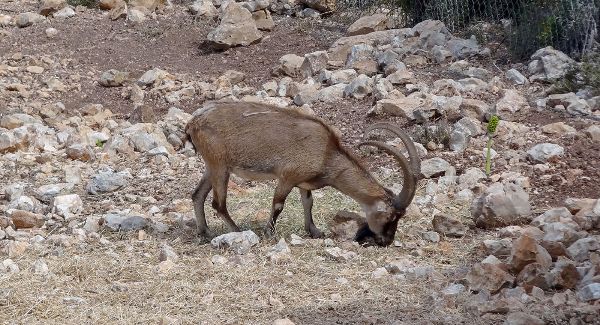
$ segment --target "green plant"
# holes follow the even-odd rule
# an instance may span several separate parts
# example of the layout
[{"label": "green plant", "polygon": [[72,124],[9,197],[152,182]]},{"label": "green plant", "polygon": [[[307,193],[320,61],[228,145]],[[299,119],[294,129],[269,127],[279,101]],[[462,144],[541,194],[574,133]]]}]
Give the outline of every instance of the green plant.
[{"label": "green plant", "polygon": [[485,167],[486,171],[486,176],[487,174],[488,178],[491,172],[491,147],[493,143],[493,137],[497,127],[500,119],[497,115],[493,115],[488,123],[487,129],[488,143],[487,141],[486,163]]},{"label": "green plant", "polygon": [[99,139],[97,139],[96,142],[96,146],[102,148],[103,148],[104,144],[104,142],[103,142]]}]

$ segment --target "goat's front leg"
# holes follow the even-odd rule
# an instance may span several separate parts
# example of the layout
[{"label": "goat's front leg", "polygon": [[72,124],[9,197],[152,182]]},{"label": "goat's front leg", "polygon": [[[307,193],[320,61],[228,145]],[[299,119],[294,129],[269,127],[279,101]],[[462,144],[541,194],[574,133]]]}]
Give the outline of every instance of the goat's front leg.
[{"label": "goat's front leg", "polygon": [[304,212],[304,225],[305,231],[309,233],[312,238],[322,238],[323,236],[322,232],[318,229],[314,223],[312,215],[313,198],[312,194],[310,190],[299,189],[302,201],[303,208]]},{"label": "goat's front leg", "polygon": [[210,172],[207,170],[204,174],[199,184],[192,195],[192,199],[195,213],[198,235],[205,237],[209,237],[209,229],[206,220],[205,215],[204,204],[209,193],[212,187],[210,180]]},{"label": "goat's front leg", "polygon": [[275,224],[279,215],[283,211],[285,201],[294,186],[289,184],[284,183],[280,181],[277,185],[274,193],[270,218],[265,226],[265,231],[266,235],[270,237],[274,234],[275,230]]},{"label": "goat's front leg", "polygon": [[227,188],[230,176],[228,171],[224,171],[218,174],[211,173],[211,177],[213,185],[213,200],[212,204],[213,208],[217,211],[218,216],[225,221],[232,232],[239,232],[240,230],[230,216],[226,206]]}]

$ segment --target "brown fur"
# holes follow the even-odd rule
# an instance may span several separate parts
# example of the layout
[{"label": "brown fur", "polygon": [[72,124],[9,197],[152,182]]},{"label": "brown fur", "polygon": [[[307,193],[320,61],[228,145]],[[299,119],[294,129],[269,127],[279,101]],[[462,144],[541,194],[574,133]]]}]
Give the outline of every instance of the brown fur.
[{"label": "brown fur", "polygon": [[226,184],[230,173],[235,173],[245,178],[260,180],[277,179],[278,183],[274,194],[272,211],[268,229],[273,230],[275,222],[290,191],[295,187],[300,189],[305,209],[305,228],[314,238],[322,235],[314,225],[311,213],[312,197],[309,191],[327,186],[332,186],[365,206],[373,206],[379,202],[391,207],[394,194],[379,184],[358,159],[343,147],[335,131],[322,120],[297,111],[259,103],[243,102],[222,102],[209,105],[191,119],[185,130],[195,148],[205,162],[207,171],[193,196],[199,230],[204,234],[208,232],[204,216],[203,203],[209,190],[213,189],[213,206],[233,231],[239,230],[229,216],[226,207]]}]

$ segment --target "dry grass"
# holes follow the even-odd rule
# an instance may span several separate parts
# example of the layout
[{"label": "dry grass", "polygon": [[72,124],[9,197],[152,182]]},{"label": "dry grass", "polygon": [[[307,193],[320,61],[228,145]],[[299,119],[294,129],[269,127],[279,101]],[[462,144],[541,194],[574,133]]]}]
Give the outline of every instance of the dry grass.
[{"label": "dry grass", "polygon": [[[292,259],[278,264],[270,261],[265,254],[278,239],[265,239],[247,255],[237,256],[225,251],[216,250],[196,239],[192,230],[173,221],[171,230],[165,234],[150,235],[144,240],[139,240],[136,233],[124,234],[102,233],[111,243],[104,245],[96,241],[77,243],[65,247],[44,245],[15,260],[21,269],[21,273],[0,276],[0,318],[2,324],[158,324],[175,320],[182,324],[269,324],[275,319],[288,317],[298,324],[390,324],[394,321],[464,319],[464,313],[456,308],[432,310],[428,297],[448,284],[447,270],[464,261],[470,250],[468,240],[453,240],[438,244],[424,244],[419,247],[420,256],[410,257],[417,249],[392,247],[386,248],[362,248],[350,243],[339,243],[344,248],[357,252],[359,257],[352,261],[338,262],[327,257],[321,240],[309,240],[305,247],[292,247]],[[230,193],[228,207],[240,227],[254,230],[258,235],[268,214],[272,192],[271,184],[260,184]],[[357,205],[348,198],[331,189],[315,191],[314,222],[325,231],[328,221],[339,209],[359,210]],[[434,274],[421,278],[398,278],[390,275],[379,279],[372,278],[373,271],[391,261],[408,257],[419,265],[432,265],[435,269]],[[306,237],[302,227],[302,208],[299,195],[295,190],[290,196],[277,226],[277,237],[288,238],[293,233]],[[158,269],[159,245],[164,242],[170,244],[181,257],[172,270],[161,273]],[[415,243],[415,236],[409,229],[426,226],[429,218],[412,215],[407,217],[398,234],[398,240]],[[47,276],[32,274],[31,265],[40,257],[47,261],[51,274]],[[211,217],[209,224],[214,233],[227,232],[221,221]],[[219,253],[229,260],[225,265],[212,264],[211,257]],[[192,218],[191,208],[185,218]],[[207,211],[213,212],[207,203]]]}]

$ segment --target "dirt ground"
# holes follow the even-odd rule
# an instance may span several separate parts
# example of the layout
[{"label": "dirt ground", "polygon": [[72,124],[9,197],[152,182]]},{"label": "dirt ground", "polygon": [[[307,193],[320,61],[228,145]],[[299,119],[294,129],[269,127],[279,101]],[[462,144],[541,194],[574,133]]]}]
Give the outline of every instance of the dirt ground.
[{"label": "dirt ground", "polygon": [[[67,226],[55,236],[53,246],[35,248],[17,261],[22,265],[31,265],[39,258],[47,260],[51,275],[39,276],[29,269],[0,280],[0,324],[270,324],[277,318],[287,318],[299,324],[501,324],[506,316],[501,313],[471,314],[469,308],[469,294],[463,293],[441,304],[436,295],[444,288],[464,276],[471,264],[483,258],[478,244],[485,238],[496,238],[496,234],[473,229],[464,238],[443,238],[439,245],[422,241],[417,231],[430,228],[430,216],[408,216],[400,226],[398,241],[407,244],[402,247],[364,248],[349,244],[343,247],[359,253],[356,260],[338,262],[323,254],[323,240],[309,240],[306,245],[292,248],[292,259],[282,264],[272,263],[264,254],[277,241],[264,239],[257,252],[242,256],[216,250],[196,238],[191,227],[192,209],[188,204],[184,221],[174,215],[164,222],[173,226],[167,233],[155,235],[100,233],[110,241],[89,244],[60,239],[71,230]],[[231,69],[246,73],[246,84],[256,87],[272,79],[271,70],[283,54],[294,53],[299,55],[326,48],[345,32],[345,26],[336,20],[314,24],[300,19],[275,16],[276,27],[258,44],[222,52],[208,52],[201,47],[202,40],[215,23],[199,21],[177,7],[175,11],[136,26],[129,26],[122,20],[112,21],[97,11],[78,12],[75,18],[11,30],[11,34],[0,39],[0,56],[8,56],[18,52],[71,60],[67,69],[57,72],[62,78],[80,77],[81,91],[70,91],[58,98],[69,111],[76,112],[89,103],[100,103],[118,116],[127,117],[133,110],[131,101],[124,97],[120,88],[104,88],[96,83],[101,72],[110,69],[125,70],[136,76],[154,67],[208,81]],[[567,150],[562,165],[550,179],[531,170],[524,172],[535,189],[530,198],[536,212],[560,205],[568,197],[597,197],[600,192],[600,144],[578,137],[566,137],[556,140]],[[136,174],[145,168],[151,170],[150,179],[139,178],[125,190],[110,195],[122,196],[119,203],[101,196],[89,197],[81,186],[75,190],[87,201],[85,214],[100,214],[109,207],[130,205],[124,195],[152,196],[162,203],[189,197],[202,172],[202,167],[179,166],[173,175],[161,175],[161,167],[140,156],[123,162],[121,168],[130,167]],[[366,117],[374,98],[314,104],[315,113],[342,131],[345,145],[353,146],[359,141],[366,126],[379,120],[389,120],[408,126],[408,121],[397,118]],[[259,231],[267,217],[273,188],[272,184],[241,183],[227,203],[240,228]],[[340,209],[358,209],[351,200],[330,189],[315,195],[316,224],[325,230],[331,217]],[[288,239],[292,233],[306,237],[302,228],[302,210],[298,193],[292,192],[278,226],[278,236]],[[422,275],[377,278],[371,273],[389,262],[408,258],[416,267],[435,269]],[[514,120],[535,128],[557,121],[568,121],[580,131],[587,122],[558,113],[533,111]],[[180,261],[168,273],[157,270],[159,245],[166,242],[178,252]],[[551,306],[537,306],[531,312],[554,324],[566,324],[570,312],[557,311]],[[1,1],[0,13],[10,14],[36,8],[35,1]],[[466,221],[470,213],[464,206],[449,204],[445,211]],[[382,166],[394,168],[390,159],[363,156],[374,170]],[[192,99],[175,105],[189,113],[201,106],[202,100]],[[206,204],[211,216],[209,223],[215,234],[227,231]],[[171,105],[159,100],[153,108],[157,117],[163,116]],[[44,32],[49,26],[60,30],[58,38],[48,39]],[[474,164],[468,157],[449,156],[447,161]],[[21,166],[20,175],[30,177],[27,166]],[[215,256],[225,257],[226,263],[215,262]],[[427,158],[437,156],[438,152],[430,151]],[[575,178],[571,169],[579,169]]]}]

